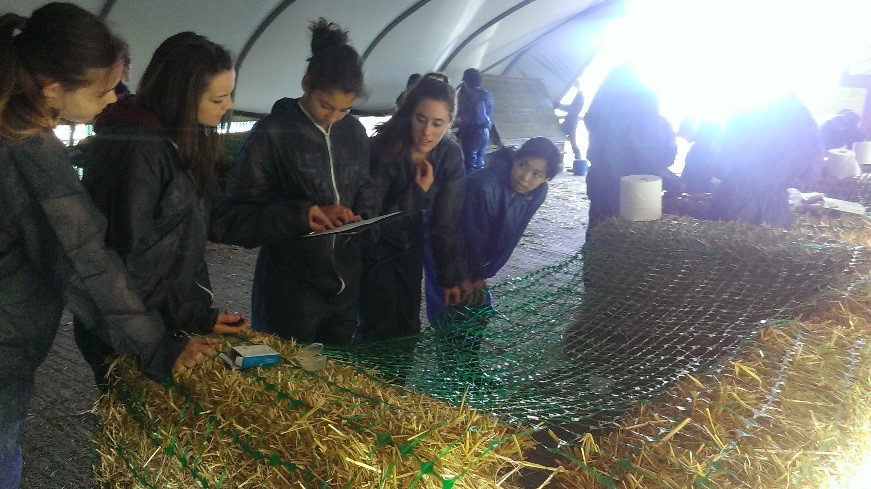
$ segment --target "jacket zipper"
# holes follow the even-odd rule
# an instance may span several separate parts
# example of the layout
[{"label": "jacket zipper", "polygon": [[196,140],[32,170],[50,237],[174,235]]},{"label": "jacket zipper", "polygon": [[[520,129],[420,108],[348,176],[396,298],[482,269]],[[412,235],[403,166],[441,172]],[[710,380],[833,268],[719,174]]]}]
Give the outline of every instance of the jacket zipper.
[{"label": "jacket zipper", "polygon": [[[334,190],[336,202],[337,205],[341,205],[340,195],[338,190],[336,181],[333,157],[330,135],[332,125],[327,129],[324,133],[329,161],[332,185]],[[340,288],[336,295],[341,294],[345,289],[346,285],[344,280],[338,272],[337,274],[341,284]],[[331,247],[335,252],[335,247],[337,235],[333,234],[331,237]]]}]

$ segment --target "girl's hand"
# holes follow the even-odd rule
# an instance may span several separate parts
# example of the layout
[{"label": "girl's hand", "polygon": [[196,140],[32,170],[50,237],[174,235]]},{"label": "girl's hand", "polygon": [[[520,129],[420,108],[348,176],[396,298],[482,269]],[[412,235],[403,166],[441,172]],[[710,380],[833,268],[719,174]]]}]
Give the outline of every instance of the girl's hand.
[{"label": "girl's hand", "polygon": [[444,303],[448,306],[453,306],[459,304],[461,301],[462,296],[462,292],[459,286],[455,286],[455,287],[443,289],[443,297]]},{"label": "girl's hand", "polygon": [[314,232],[322,232],[333,228],[331,221],[319,206],[314,205],[309,208],[308,222],[310,229]]},{"label": "girl's hand", "polygon": [[332,205],[320,206],[320,208],[329,220],[333,227],[337,227],[362,220],[361,216],[357,215],[350,209],[340,205],[334,204]]},{"label": "girl's hand", "polygon": [[434,181],[434,172],[433,167],[427,159],[424,158],[414,162],[415,170],[415,183],[420,186],[423,191],[426,192],[430,189]]},{"label": "girl's hand", "polygon": [[181,373],[188,369],[192,368],[203,361],[216,355],[215,347],[218,343],[217,339],[205,338],[191,338],[188,342],[183,350],[175,362],[173,368],[173,373]]},{"label": "girl's hand", "polygon": [[220,334],[232,334],[250,330],[250,320],[237,313],[232,313],[228,310],[224,310],[222,314],[219,314],[215,325],[212,332]]}]

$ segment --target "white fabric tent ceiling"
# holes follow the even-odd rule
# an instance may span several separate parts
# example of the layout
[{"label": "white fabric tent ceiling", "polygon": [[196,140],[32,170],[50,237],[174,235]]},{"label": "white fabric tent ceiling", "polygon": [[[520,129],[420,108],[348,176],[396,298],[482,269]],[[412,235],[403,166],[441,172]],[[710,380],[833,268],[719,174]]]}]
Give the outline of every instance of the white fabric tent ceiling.
[{"label": "white fabric tent ceiling", "polygon": [[[465,68],[476,67],[484,73],[542,79],[551,97],[557,101],[589,63],[598,48],[604,23],[624,13],[624,0],[104,0],[72,0],[76,4],[103,17],[111,27],[129,42],[133,61],[130,84],[134,89],[154,49],[168,36],[190,29],[223,45],[237,56],[236,114],[253,116],[268,113],[275,100],[286,96],[295,97],[301,94],[300,84],[309,54],[309,22],[322,16],[348,30],[354,46],[365,58],[366,83],[371,97],[357,102],[355,109],[361,112],[388,111],[412,72],[442,71],[449,75],[452,84],[457,85]],[[45,1],[5,0],[2,10],[27,15]]]}]

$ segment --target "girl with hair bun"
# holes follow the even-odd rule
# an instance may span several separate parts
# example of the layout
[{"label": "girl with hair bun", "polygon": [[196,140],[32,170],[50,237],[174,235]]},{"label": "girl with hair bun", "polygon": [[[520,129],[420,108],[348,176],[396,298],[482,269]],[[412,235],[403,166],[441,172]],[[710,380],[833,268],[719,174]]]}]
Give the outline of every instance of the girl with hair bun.
[{"label": "girl with hair bun", "polygon": [[[348,44],[348,32],[322,18],[311,24],[311,56],[302,83],[303,95],[298,99],[282,98],[274,104],[271,114],[257,122],[246,139],[228,178],[227,191],[231,198],[252,202],[293,201],[297,218],[305,227],[298,237],[311,232],[319,232],[374,216],[372,188],[368,172],[369,145],[365,129],[355,117],[346,117],[356,99],[364,95],[362,61],[356,50]],[[353,235],[340,234],[270,242],[261,247],[256,265],[252,295],[253,328],[306,343],[315,341],[338,345],[351,343],[356,328],[361,265],[359,244]]]},{"label": "girl with hair bun", "polygon": [[0,16],[0,339],[0,488],[18,488],[22,464],[19,440],[34,388],[35,371],[47,355],[57,331],[64,305],[76,315],[88,331],[120,352],[134,354],[144,375],[160,380],[171,378],[172,370],[190,367],[214,354],[214,340],[176,338],[167,333],[158,313],[146,309],[128,279],[117,255],[104,247],[105,220],[89,199],[69,161],[65,147],[52,132],[58,120],[89,122],[108,104],[116,101],[114,89],[123,74],[118,41],[96,16],[70,3],[50,3],[34,11],[28,20],[12,13]]}]

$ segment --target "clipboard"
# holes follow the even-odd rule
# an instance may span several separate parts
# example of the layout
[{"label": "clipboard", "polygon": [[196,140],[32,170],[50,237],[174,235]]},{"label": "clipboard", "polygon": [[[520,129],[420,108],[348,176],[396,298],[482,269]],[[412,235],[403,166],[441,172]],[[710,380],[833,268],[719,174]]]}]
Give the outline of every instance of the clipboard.
[{"label": "clipboard", "polygon": [[361,231],[373,224],[397,217],[405,213],[405,211],[399,211],[352,223],[346,224],[335,228],[320,232],[312,232],[301,237],[308,238],[336,234],[340,234],[355,231]]}]

